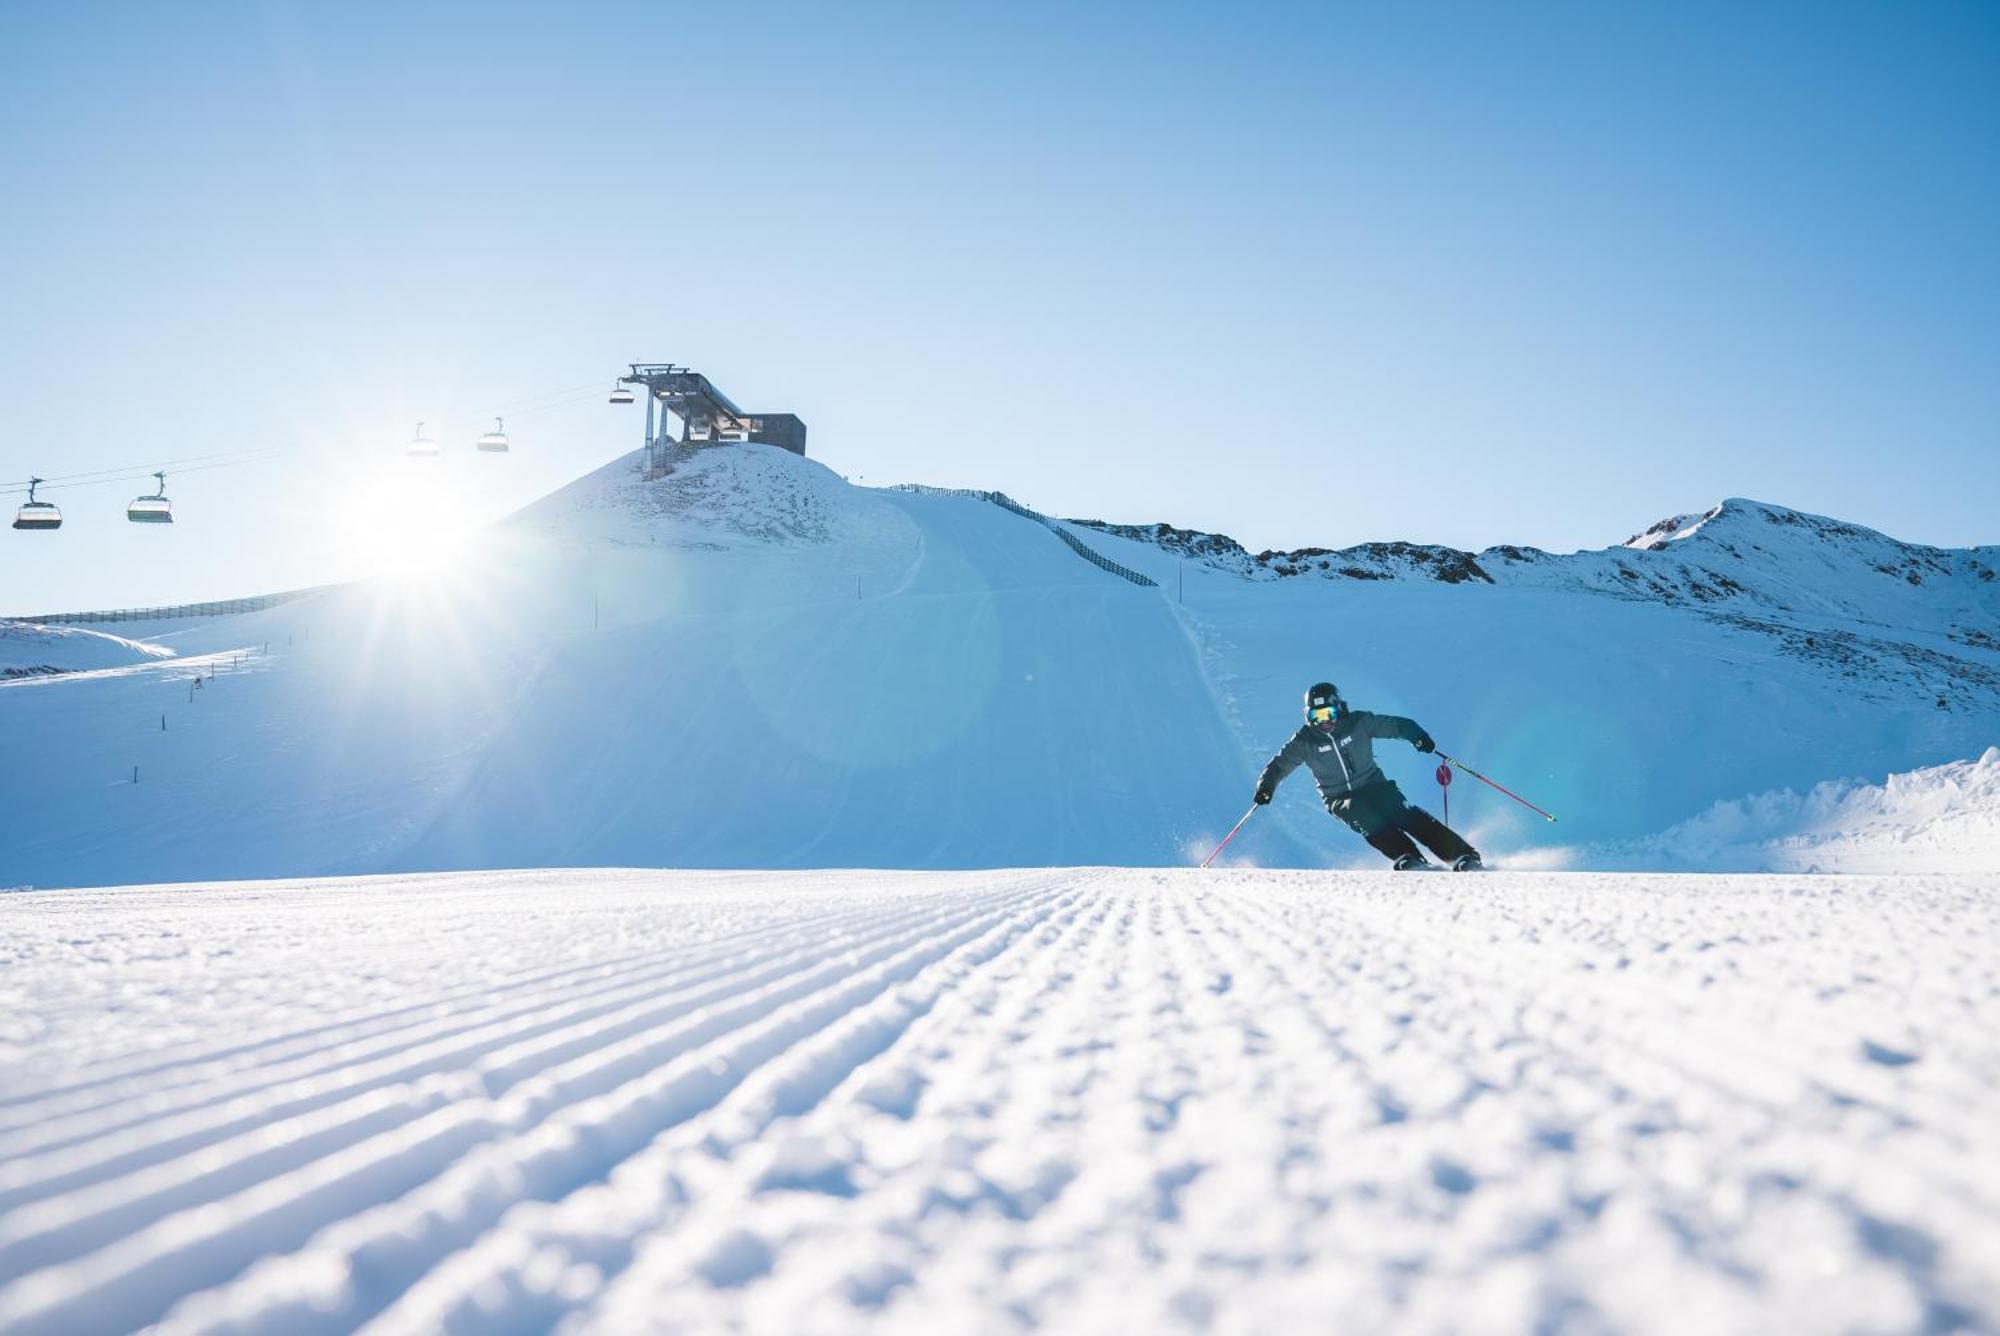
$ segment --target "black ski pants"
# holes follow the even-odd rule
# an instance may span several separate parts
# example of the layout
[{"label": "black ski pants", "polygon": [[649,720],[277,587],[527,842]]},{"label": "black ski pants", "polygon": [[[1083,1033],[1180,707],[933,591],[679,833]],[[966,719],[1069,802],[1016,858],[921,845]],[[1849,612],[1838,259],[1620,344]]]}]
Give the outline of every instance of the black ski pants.
[{"label": "black ski pants", "polygon": [[1376,849],[1392,860],[1420,854],[1416,842],[1421,842],[1447,864],[1467,854],[1477,855],[1475,848],[1426,810],[1410,805],[1395,782],[1385,780],[1365,786],[1327,804],[1329,812],[1365,838]]}]

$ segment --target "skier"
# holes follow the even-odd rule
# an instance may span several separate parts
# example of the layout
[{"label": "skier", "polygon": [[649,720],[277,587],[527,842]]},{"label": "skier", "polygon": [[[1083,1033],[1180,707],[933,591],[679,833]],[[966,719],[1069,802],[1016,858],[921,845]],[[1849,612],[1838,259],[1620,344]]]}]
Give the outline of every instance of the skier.
[{"label": "skier", "polygon": [[1279,783],[1303,763],[1311,770],[1328,811],[1392,860],[1397,871],[1431,869],[1415,842],[1420,841],[1458,872],[1480,870],[1483,865],[1475,848],[1431,814],[1409,804],[1397,785],[1383,774],[1373,757],[1373,739],[1391,737],[1407,740],[1422,754],[1435,751],[1435,741],[1411,719],[1350,709],[1332,683],[1313,685],[1305,695],[1306,722],[1269,762],[1260,775],[1254,797],[1257,805],[1269,804]]}]

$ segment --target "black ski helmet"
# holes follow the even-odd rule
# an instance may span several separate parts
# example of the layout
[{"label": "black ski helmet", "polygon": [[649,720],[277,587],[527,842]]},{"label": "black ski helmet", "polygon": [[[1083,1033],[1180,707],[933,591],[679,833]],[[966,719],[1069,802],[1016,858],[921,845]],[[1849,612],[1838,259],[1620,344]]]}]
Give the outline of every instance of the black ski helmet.
[{"label": "black ski helmet", "polygon": [[1345,703],[1342,699],[1336,686],[1328,681],[1315,684],[1306,691],[1304,699],[1304,710],[1309,723],[1312,718],[1314,709],[1331,707],[1337,716],[1345,710]]}]

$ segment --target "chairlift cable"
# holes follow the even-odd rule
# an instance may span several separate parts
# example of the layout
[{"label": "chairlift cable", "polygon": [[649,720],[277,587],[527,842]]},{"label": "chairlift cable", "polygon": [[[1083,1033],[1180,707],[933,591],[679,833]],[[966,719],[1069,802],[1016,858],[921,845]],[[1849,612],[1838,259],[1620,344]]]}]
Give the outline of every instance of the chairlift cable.
[{"label": "chairlift cable", "polygon": [[491,412],[460,419],[438,420],[445,428],[460,428],[496,415],[510,417],[524,416],[577,402],[582,402],[601,393],[601,379],[587,384],[552,391],[501,406]]},{"label": "chairlift cable", "polygon": [[513,417],[529,416],[539,413],[595,400],[604,393],[600,387],[594,387],[588,391],[551,403],[532,408],[507,413],[506,416]]},{"label": "chairlift cable", "polygon": [[[44,490],[105,485],[142,480],[165,468],[178,474],[273,460],[311,448],[304,445],[247,449],[181,457],[51,476],[40,480],[38,486]],[[529,416],[590,401],[603,393],[601,378],[524,399],[502,409],[500,415],[515,418]],[[29,479],[0,483],[0,495],[17,495],[29,492]],[[465,421],[483,421],[487,415]],[[455,422],[449,425],[462,426],[465,422]]]},{"label": "chairlift cable", "polygon": [[[40,485],[41,490],[48,490],[53,486],[76,488],[142,481],[153,476],[157,469],[136,469],[111,477],[91,478],[53,485],[45,479]],[[176,475],[276,460],[291,451],[273,451],[267,455],[202,464],[172,469]],[[28,489],[25,484],[17,488],[0,488],[0,495],[25,493]]]},{"label": "chairlift cable", "polygon": [[[240,457],[253,457],[286,451],[292,447],[260,447],[159,461],[149,467],[131,466],[86,471],[43,478],[42,485],[78,485],[81,480],[103,478],[108,481],[147,476],[156,468],[177,468],[181,465],[198,464],[216,460],[228,460]],[[26,491],[26,479],[0,485],[0,492]],[[107,475],[119,475],[114,479]]]}]

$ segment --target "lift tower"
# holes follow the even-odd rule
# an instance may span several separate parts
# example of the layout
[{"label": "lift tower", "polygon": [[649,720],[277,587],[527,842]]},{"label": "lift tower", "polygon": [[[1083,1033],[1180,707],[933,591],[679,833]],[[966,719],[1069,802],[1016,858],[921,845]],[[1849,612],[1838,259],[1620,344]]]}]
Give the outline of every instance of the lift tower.
[{"label": "lift tower", "polygon": [[[740,409],[704,375],[674,364],[630,364],[630,375],[619,377],[619,383],[646,387],[647,397],[643,475],[650,480],[670,472],[675,459],[704,446],[748,441],[776,446],[804,456],[807,425],[791,413],[751,413]],[[680,419],[681,436],[674,437],[671,418]]]}]

